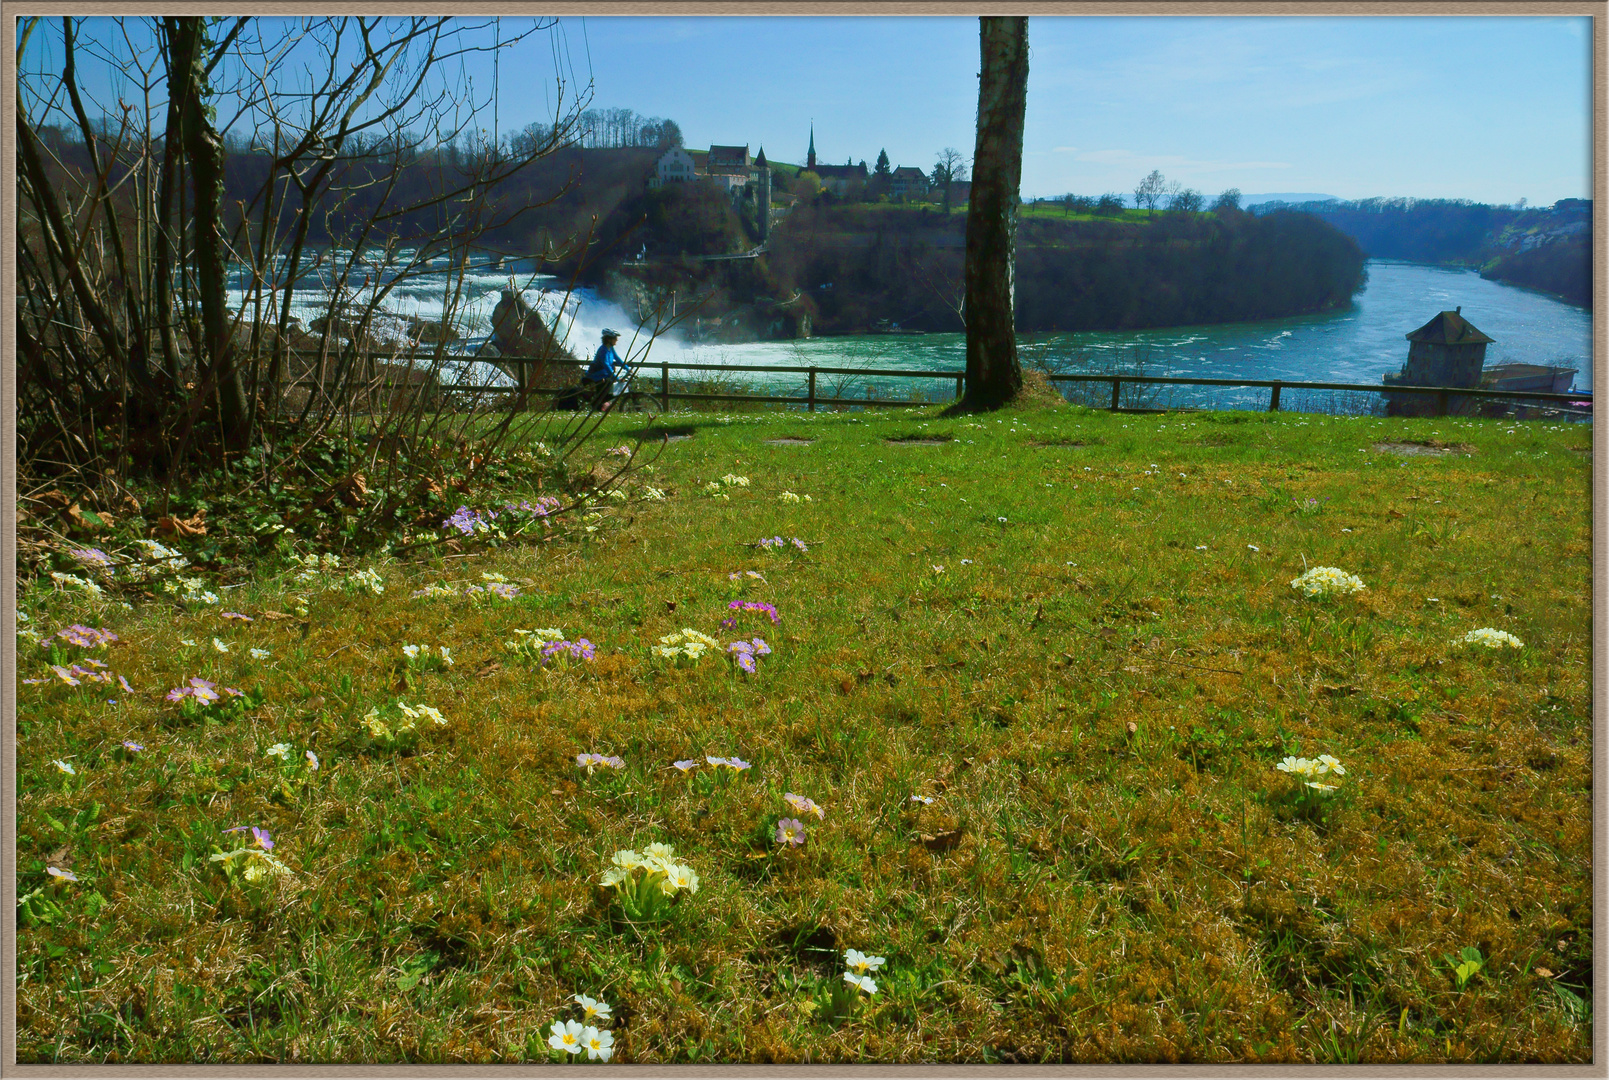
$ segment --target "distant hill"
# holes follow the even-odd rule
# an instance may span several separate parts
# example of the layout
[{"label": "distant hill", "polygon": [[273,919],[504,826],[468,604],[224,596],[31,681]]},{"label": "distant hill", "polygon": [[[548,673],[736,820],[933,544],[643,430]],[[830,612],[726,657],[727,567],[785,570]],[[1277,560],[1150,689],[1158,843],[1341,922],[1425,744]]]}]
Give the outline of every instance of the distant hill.
[{"label": "distant hill", "polygon": [[1518,208],[1447,199],[1375,198],[1353,201],[1290,198],[1258,204],[1252,212],[1260,215],[1281,211],[1306,212],[1331,224],[1356,241],[1369,256],[1479,269],[1484,277],[1551,292],[1572,303],[1591,308],[1592,271],[1591,201],[1574,199],[1561,200],[1552,207]]},{"label": "distant hill", "polygon": [[[1337,197],[1324,194],[1308,193],[1266,193],[1260,194],[1242,195],[1240,205],[1244,208],[1271,202],[1279,202],[1291,204],[1332,201],[1339,201]],[[1137,204],[1133,192],[1119,193],[1124,207],[1135,208]],[[1216,196],[1204,192],[1206,203],[1210,205]],[[1060,198],[1060,196],[1042,196],[1051,200]],[[1025,197],[1025,201],[1034,201],[1030,198]]]},{"label": "distant hill", "polygon": [[1246,207],[1269,202],[1281,202],[1293,204],[1302,203],[1332,201],[1340,201],[1337,197],[1324,194],[1310,193],[1266,193],[1262,194],[1246,194],[1241,197],[1241,206]]}]

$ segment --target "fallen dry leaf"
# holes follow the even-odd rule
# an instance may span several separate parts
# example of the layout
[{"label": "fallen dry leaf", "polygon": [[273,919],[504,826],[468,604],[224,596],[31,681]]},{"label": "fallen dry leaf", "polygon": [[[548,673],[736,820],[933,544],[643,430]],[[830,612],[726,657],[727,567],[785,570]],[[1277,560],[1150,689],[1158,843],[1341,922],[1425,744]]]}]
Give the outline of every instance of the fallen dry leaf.
[{"label": "fallen dry leaf", "polygon": [[349,506],[363,506],[367,500],[368,490],[366,486],[366,478],[360,473],[355,473],[337,482],[335,486],[336,494],[342,502]]},{"label": "fallen dry leaf", "polygon": [[958,829],[944,831],[936,834],[920,834],[919,840],[929,851],[943,851],[952,849],[959,844],[964,830]]},{"label": "fallen dry leaf", "polygon": [[196,515],[189,519],[181,519],[171,516],[165,516],[158,519],[154,530],[159,534],[179,537],[206,536],[207,530],[204,519],[205,511],[198,511]]},{"label": "fallen dry leaf", "polygon": [[83,510],[78,503],[74,503],[62,513],[71,526],[82,531],[93,532],[106,528],[110,528],[115,522],[110,515],[103,512],[87,511]]}]

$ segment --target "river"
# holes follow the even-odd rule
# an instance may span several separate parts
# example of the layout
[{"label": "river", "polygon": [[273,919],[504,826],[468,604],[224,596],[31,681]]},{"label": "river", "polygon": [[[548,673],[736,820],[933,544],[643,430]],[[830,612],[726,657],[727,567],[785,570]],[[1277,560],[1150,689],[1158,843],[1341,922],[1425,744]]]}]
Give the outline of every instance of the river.
[{"label": "river", "polygon": [[[1483,279],[1474,271],[1370,259],[1367,285],[1348,308],[1328,313],[1255,322],[1142,330],[1024,335],[1019,339],[1025,359],[1037,358],[1065,370],[1133,370],[1154,375],[1377,383],[1385,372],[1399,370],[1408,353],[1405,335],[1441,311],[1461,307],[1466,319],[1496,341],[1488,347],[1486,364],[1533,363],[1576,368],[1575,388],[1592,388],[1592,313],[1545,294]],[[560,312],[563,285],[552,278],[535,278],[516,262],[498,268],[471,266],[465,274],[464,323],[469,347],[485,340],[492,308],[513,274],[524,270],[521,281],[578,355],[590,354],[604,325],[620,330],[632,358],[654,363],[852,367],[955,371],[964,367],[964,334],[840,337],[738,344],[690,344],[673,332],[651,343],[633,334],[633,323],[616,304],[579,289]],[[442,287],[425,281],[408,284],[387,298],[388,309],[435,320],[443,309]],[[862,396],[868,384],[877,395],[905,396],[917,385],[938,397],[953,392],[953,383],[860,379],[849,386],[823,379],[817,390]],[[1208,390],[1168,391],[1169,402],[1233,406],[1266,402],[1267,391]],[[801,377],[741,375],[754,385],[797,386]],[[318,291],[310,290],[293,305],[303,317],[317,314]]]}]

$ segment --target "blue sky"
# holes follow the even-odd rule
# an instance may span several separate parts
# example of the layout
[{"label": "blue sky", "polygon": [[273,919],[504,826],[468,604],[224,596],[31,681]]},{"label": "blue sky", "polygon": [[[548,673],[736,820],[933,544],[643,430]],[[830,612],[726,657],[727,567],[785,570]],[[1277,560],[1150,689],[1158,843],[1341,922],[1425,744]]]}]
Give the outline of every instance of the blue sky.
[{"label": "blue sky", "polygon": [[[1590,20],[1584,18],[1476,17],[1035,17],[1030,20],[1031,57],[1022,191],[1027,195],[1127,191],[1152,168],[1211,195],[1229,186],[1253,192],[1322,192],[1345,198],[1403,195],[1544,203],[1591,194]],[[561,27],[575,56],[590,57],[596,104],[674,118],[692,146],[746,142],[782,162],[802,159],[813,117],[818,151],[825,161],[872,160],[885,147],[893,163],[931,167],[940,148],[952,145],[970,157],[976,103],[977,21],[967,17],[593,17],[564,19]]]},{"label": "blue sky", "polygon": [[[1583,17],[1128,17],[1034,16],[1030,20],[1031,55],[1022,190],[1025,196],[1127,192],[1151,169],[1211,196],[1232,186],[1246,193],[1305,192],[1357,198],[1381,195],[1542,204],[1591,194],[1590,20]],[[500,131],[550,117],[556,58],[570,84],[592,82],[592,104],[675,119],[692,147],[745,142],[782,162],[803,161],[813,119],[822,161],[873,160],[885,148],[893,164],[931,168],[940,149],[951,145],[970,158],[974,140],[979,32],[973,17],[638,17],[563,17],[552,37],[540,33],[504,55],[498,74]],[[31,46],[23,70],[51,70],[60,55],[45,33]],[[105,101],[130,93],[126,79],[90,72]],[[489,62],[474,59],[467,69],[479,94],[493,85]],[[530,21],[510,18],[502,24],[511,32]],[[85,36],[111,23],[91,18]],[[286,65],[289,82],[308,77]]]}]

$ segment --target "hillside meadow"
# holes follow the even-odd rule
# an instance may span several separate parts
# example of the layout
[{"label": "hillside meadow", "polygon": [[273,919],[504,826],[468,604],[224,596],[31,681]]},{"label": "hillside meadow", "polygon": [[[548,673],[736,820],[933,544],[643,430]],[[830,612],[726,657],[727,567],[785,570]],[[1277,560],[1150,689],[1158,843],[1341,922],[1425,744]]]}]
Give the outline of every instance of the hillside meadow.
[{"label": "hillside meadow", "polygon": [[[476,494],[436,547],[358,560],[289,537],[267,561],[145,598],[117,589],[121,551],[101,594],[38,582],[19,591],[17,1039],[21,1062],[1590,1062],[1592,1021],[1590,432],[1585,426],[1249,413],[1111,414],[1067,407],[949,419],[921,412],[695,414],[664,417],[615,497],[558,519],[533,542],[498,541],[490,511],[547,489]],[[1310,597],[1291,582],[1323,566],[1363,588]],[[634,446],[629,418],[615,418],[596,447]]]}]

